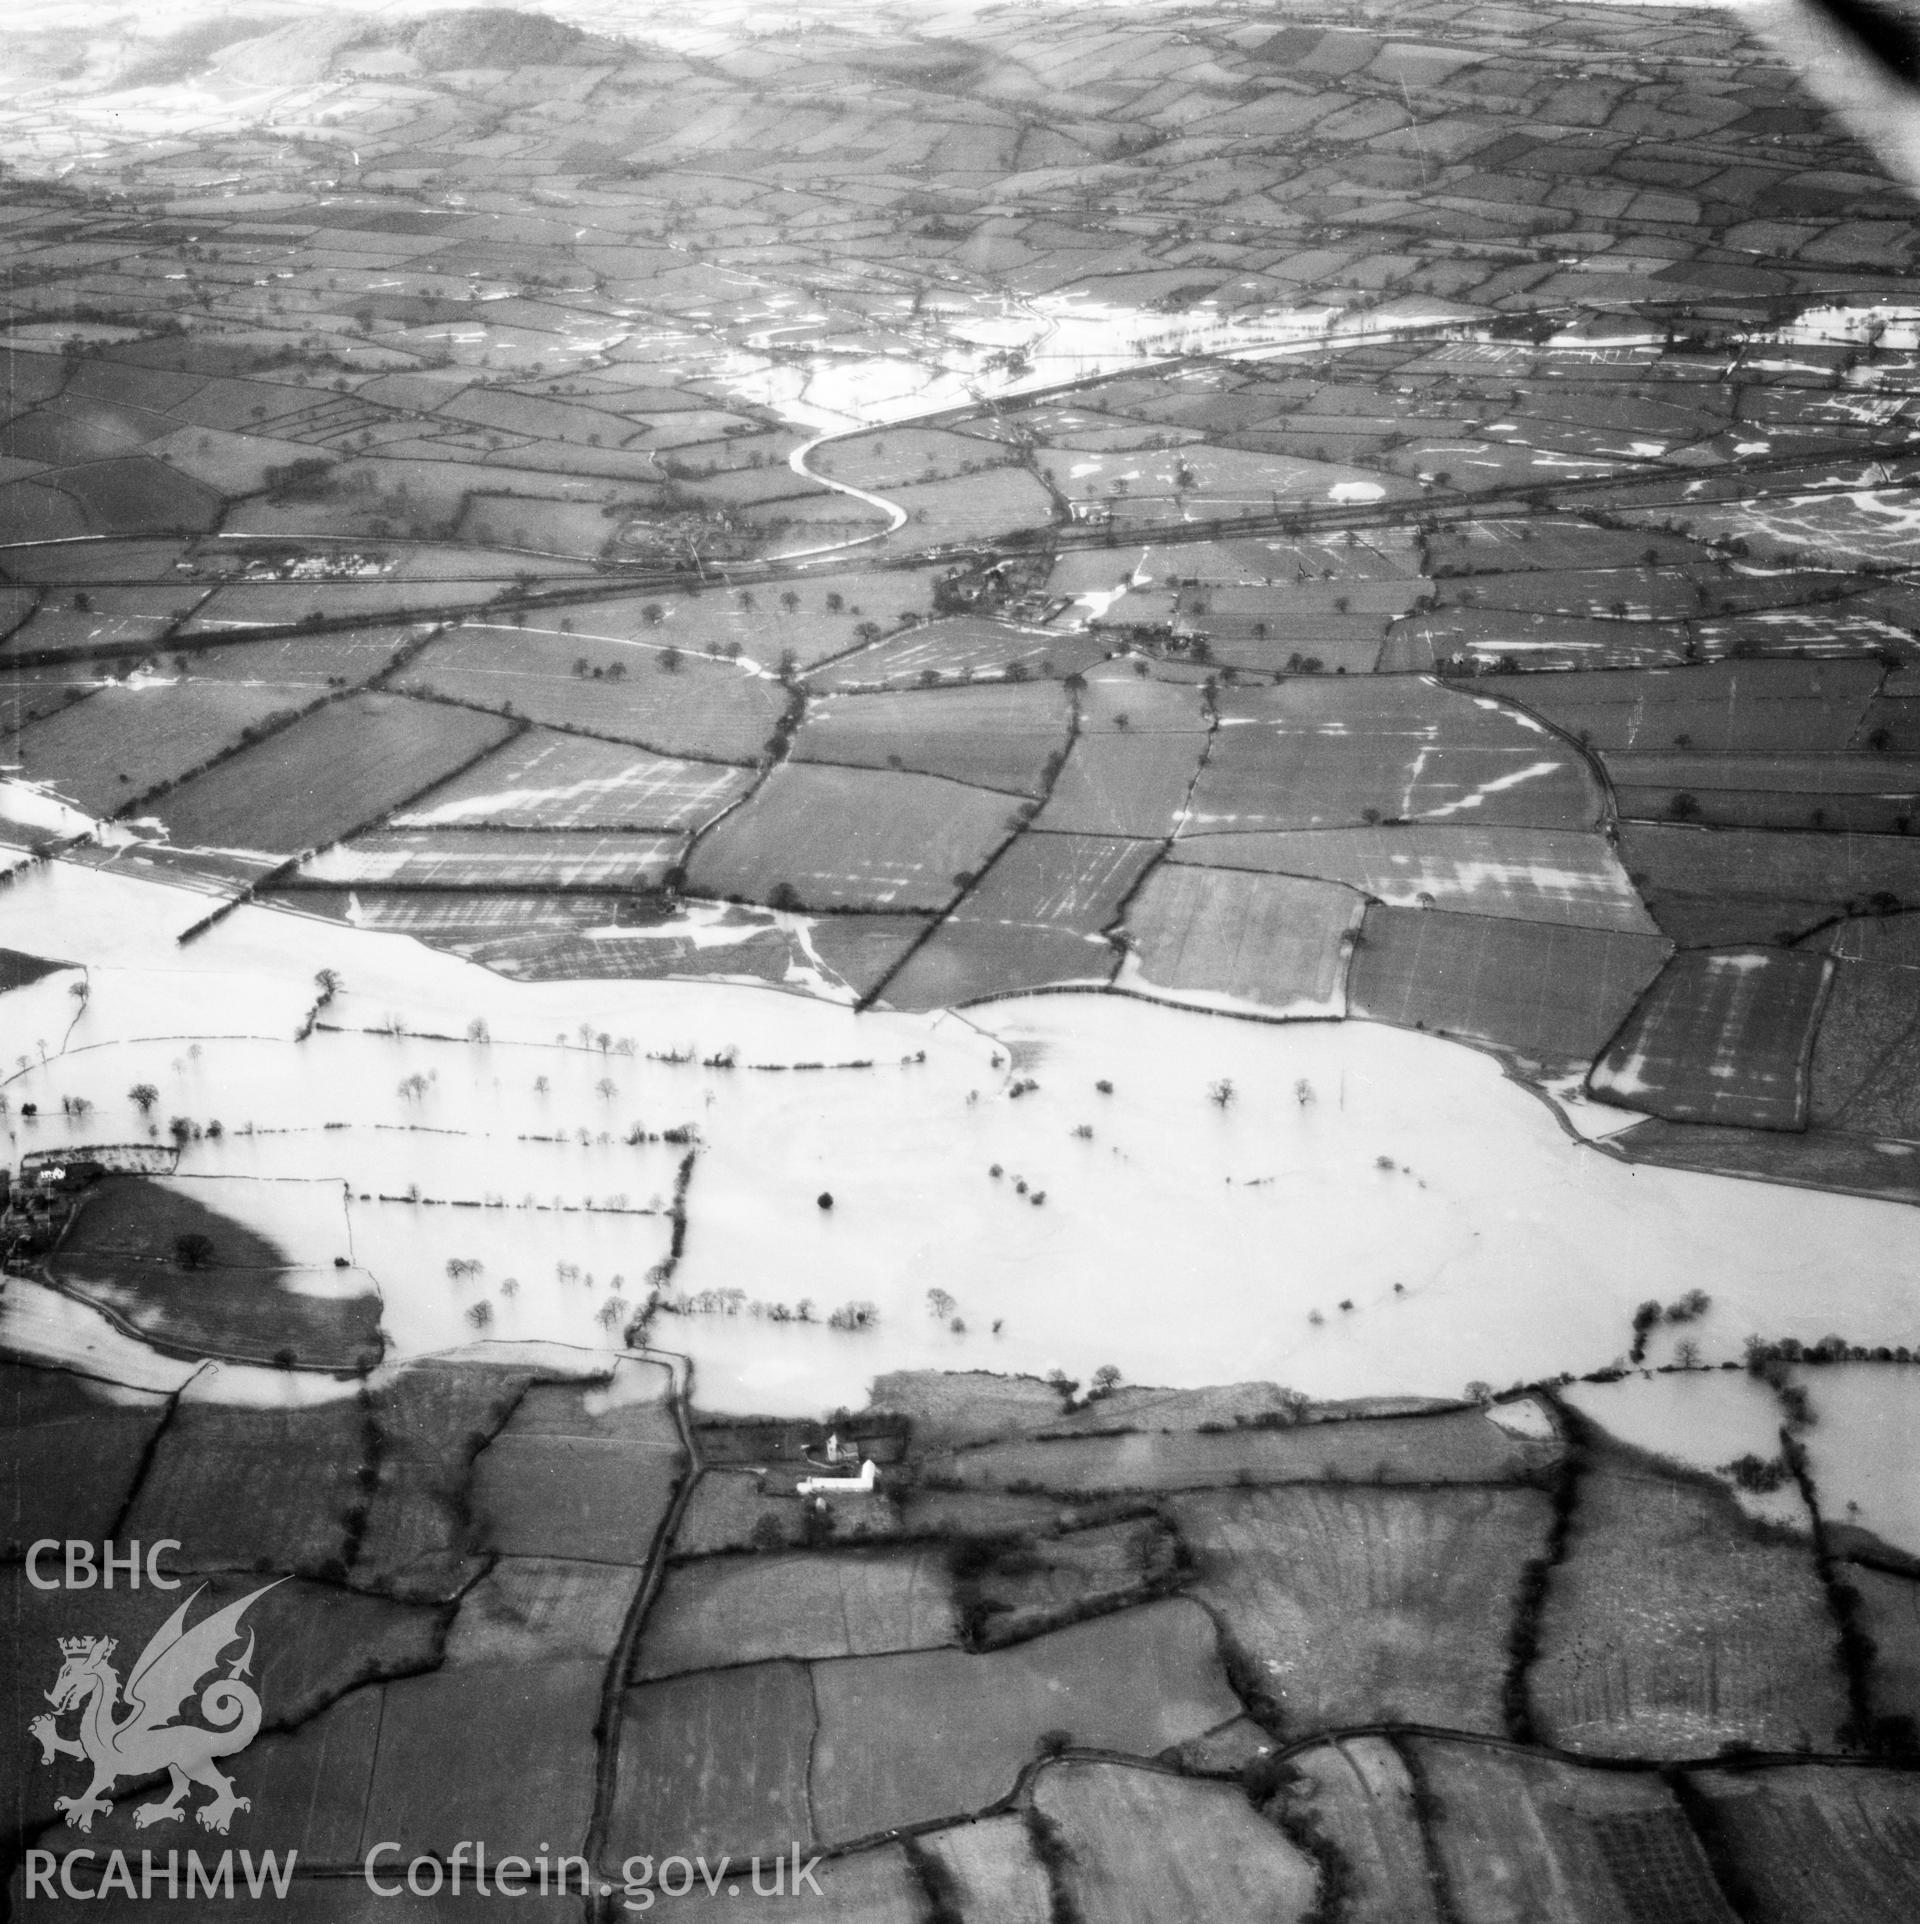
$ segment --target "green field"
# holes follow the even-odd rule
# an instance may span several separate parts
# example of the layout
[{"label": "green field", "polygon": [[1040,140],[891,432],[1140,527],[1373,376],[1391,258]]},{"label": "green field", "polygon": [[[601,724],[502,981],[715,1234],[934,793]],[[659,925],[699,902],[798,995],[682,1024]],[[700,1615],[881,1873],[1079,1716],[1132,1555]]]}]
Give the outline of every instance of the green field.
[{"label": "green field", "polygon": [[1664,937],[1497,917],[1376,906],[1369,909],[1347,986],[1349,1011],[1356,1016],[1484,1044],[1543,1065],[1587,1064],[1605,1046],[1672,953]]},{"label": "green field", "polygon": [[1181,1497],[1172,1514],[1197,1559],[1196,1596],[1214,1610],[1279,1707],[1284,1734],[1384,1723],[1413,1723],[1503,1734],[1501,1697],[1510,1627],[1526,1562],[1544,1554],[1550,1522],[1548,1497],[1533,1489],[1318,1489],[1310,1486]]},{"label": "green field", "polygon": [[1491,1482],[1517,1479],[1547,1468],[1559,1457],[1558,1445],[1515,1438],[1474,1409],[1426,1416],[1362,1418],[1213,1432],[1145,1431],[1127,1434],[992,1442],[929,1459],[928,1469],[968,1490],[1034,1485],[1067,1495],[1205,1489],[1247,1483],[1293,1483],[1319,1480],[1385,1483]]},{"label": "green field", "polygon": [[1814,1033],[1835,964],[1811,951],[1758,948],[1681,952],[1672,957],[1588,1078],[1597,1098],[1675,1121],[1796,1130],[1806,1124]]},{"label": "green field", "polygon": [[331,703],[268,740],[250,747],[170,792],[158,808],[172,841],[288,855],[323,847],[372,822],[503,739],[509,727],[494,717],[385,694],[358,694]]},{"label": "green field", "polygon": [[822,1663],[812,1673],[821,1726],[813,1750],[812,1791],[818,1834],[825,1840],[848,1840],[914,1822],[975,1811],[1005,1795],[1047,1731],[1066,1730],[1075,1742],[1146,1755],[1216,1726],[1239,1708],[1219,1667],[1213,1625],[1198,1605],[1176,1599],[1121,1612],[986,1655],[933,1651]]},{"label": "green field", "polygon": [[651,630],[649,640],[610,642],[551,629],[467,626],[434,640],[408,666],[399,684],[483,709],[641,746],[659,755],[748,763],[758,759],[787,705],[787,692],[770,677],[747,667],[669,651],[675,646]]},{"label": "green field", "polygon": [[1056,682],[1034,682],[828,698],[812,702],[792,748],[795,761],[910,770],[1018,795],[1042,795],[1051,770],[1066,750],[1072,704]]},{"label": "green field", "polygon": [[491,827],[561,829],[698,829],[746,793],[753,780],[747,771],[712,762],[678,760],[582,736],[533,727],[472,768],[424,796],[395,821],[401,827]]},{"label": "green field", "polygon": [[688,885],[694,893],[787,906],[902,910],[942,908],[964,889],[1018,825],[1009,797],[936,778],[888,771],[785,764],[777,767],[745,806],[725,818],[698,842],[688,866]]},{"label": "green field", "polygon": [[1349,949],[1365,911],[1362,897],[1339,884],[1242,870],[1165,864],[1154,871],[1128,906],[1124,934],[1140,985],[1180,999],[1223,1007],[1245,1003],[1271,1009],[1342,1013]]},{"label": "green field", "polygon": [[1847,1709],[1834,1632],[1808,1546],[1767,1540],[1745,1521],[1725,1492],[1672,1481],[1627,1466],[1607,1465],[1581,1477],[1567,1554],[1551,1573],[1528,1692],[1542,1735],[1564,1750],[1609,1757],[1701,1757],[1732,1741],[1767,1750],[1832,1749]]},{"label": "green field", "polygon": [[629,1677],[640,1683],[689,1671],[776,1658],[852,1657],[953,1644],[960,1629],[947,1572],[937,1551],[921,1548],[831,1555],[710,1557],[672,1569],[650,1611]]}]

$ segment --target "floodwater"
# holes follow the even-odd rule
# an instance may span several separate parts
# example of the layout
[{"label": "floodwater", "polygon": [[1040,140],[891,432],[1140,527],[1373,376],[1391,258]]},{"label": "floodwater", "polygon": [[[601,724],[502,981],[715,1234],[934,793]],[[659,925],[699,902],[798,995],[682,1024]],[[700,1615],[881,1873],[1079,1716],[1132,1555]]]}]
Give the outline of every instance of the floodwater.
[{"label": "floodwater", "polygon": [[[780,991],[725,983],[512,983],[405,939],[249,907],[184,949],[173,938],[204,911],[205,898],[127,875],[55,865],[0,894],[0,945],[94,961],[83,1011],[59,979],[0,998],[9,1150],[143,1138],[175,1115],[224,1132],[186,1143],[181,1177],[217,1178],[222,1208],[306,1242],[288,1180],[342,1184],[351,1258],[378,1281],[393,1356],[454,1349],[487,1337],[612,1350],[620,1334],[605,1305],[639,1308],[669,1247],[673,1181],[691,1145],[685,1246],[652,1338],[693,1358],[697,1398],[714,1409],[804,1412],[860,1403],[874,1374],[924,1366],[1088,1374],[1110,1362],[1130,1381],[1188,1385],[1266,1377],[1320,1396],[1459,1391],[1599,1368],[1625,1354],[1634,1305],[1703,1288],[1714,1305],[1689,1331],[1707,1362],[1737,1357],[1748,1334],[1920,1345],[1907,1215],[1894,1205],[1621,1164],[1583,1144],[1560,1114],[1468,1048],[1360,1023],[1262,1023],[1108,996],[1049,995],[992,1004],[968,1017],[865,1014]],[[24,1288],[8,1294],[0,1334],[24,1350],[71,1354],[74,1318]],[[323,966],[346,982],[314,1034],[296,1041]],[[860,1302],[878,1311],[867,1329],[828,1328],[831,1311]],[[160,1091],[150,1119],[127,1094],[143,1081]],[[116,1338],[122,1378],[153,1377]],[[643,1139],[691,1128],[692,1145]]]}]

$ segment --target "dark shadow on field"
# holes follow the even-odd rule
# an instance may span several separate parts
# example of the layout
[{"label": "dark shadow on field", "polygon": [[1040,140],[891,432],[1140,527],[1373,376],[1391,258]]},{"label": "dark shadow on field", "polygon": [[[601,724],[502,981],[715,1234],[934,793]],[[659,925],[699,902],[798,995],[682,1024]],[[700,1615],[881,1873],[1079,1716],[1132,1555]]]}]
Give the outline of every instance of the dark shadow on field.
[{"label": "dark shadow on field", "polygon": [[90,1192],[54,1262],[60,1285],[165,1348],[230,1359],[354,1370],[378,1361],[382,1349],[379,1297],[369,1287],[344,1295],[304,1295],[295,1285],[296,1271],[288,1254],[250,1228],[179,1193],[137,1176],[107,1176]]}]

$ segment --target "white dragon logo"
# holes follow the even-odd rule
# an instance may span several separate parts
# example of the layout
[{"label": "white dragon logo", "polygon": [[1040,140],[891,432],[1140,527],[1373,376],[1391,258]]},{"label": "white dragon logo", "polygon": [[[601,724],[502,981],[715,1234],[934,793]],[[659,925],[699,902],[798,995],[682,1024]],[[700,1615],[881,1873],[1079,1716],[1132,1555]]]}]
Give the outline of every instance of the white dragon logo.
[{"label": "white dragon logo", "polygon": [[[55,1712],[34,1718],[29,1729],[41,1744],[43,1766],[63,1754],[91,1763],[94,1777],[83,1795],[55,1799],[68,1825],[90,1833],[94,1816],[112,1809],[106,1793],[120,1776],[150,1776],[165,1768],[172,1778],[168,1795],[134,1810],[136,1828],[184,1816],[181,1806],[193,1782],[215,1794],[194,1813],[203,1827],[225,1835],[234,1812],[251,1808],[250,1800],[235,1795],[232,1780],[214,1768],[214,1759],[243,1751],[259,1730],[262,1712],[258,1693],[241,1679],[250,1673],[255,1640],[249,1630],[246,1650],[199,1695],[197,1709],[210,1726],[175,1721],[200,1680],[219,1665],[222,1652],[239,1638],[239,1617],[274,1584],[267,1584],[186,1629],[186,1616],[205,1585],[179,1606],[148,1642],[125,1685],[126,1714],[115,1721],[122,1685],[109,1661],[117,1645],[112,1638],[60,1638],[63,1663],[52,1690],[44,1693]],[[56,1718],[73,1708],[81,1712],[78,1740],[59,1735]]]}]

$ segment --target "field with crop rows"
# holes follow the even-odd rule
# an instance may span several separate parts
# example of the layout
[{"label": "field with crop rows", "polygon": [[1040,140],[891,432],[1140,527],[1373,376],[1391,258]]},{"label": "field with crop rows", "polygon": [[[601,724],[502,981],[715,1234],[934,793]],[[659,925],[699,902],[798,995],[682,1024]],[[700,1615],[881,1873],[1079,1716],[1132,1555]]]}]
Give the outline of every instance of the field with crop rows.
[{"label": "field with crop rows", "polygon": [[917,1548],[859,1554],[710,1557],[674,1567],[650,1610],[630,1676],[635,1683],[695,1670],[777,1658],[834,1658],[938,1647],[958,1642],[959,1626],[944,1560],[936,1549]]},{"label": "field with crop rows", "polygon": [[1548,1741],[1565,1749],[1605,1756],[1700,1757],[1733,1740],[1770,1750],[1831,1749],[1848,1711],[1832,1626],[1808,1545],[1762,1540],[1725,1494],[1610,1465],[1581,1477],[1567,1555],[1551,1572],[1540,1632],[1540,1655],[1527,1680],[1534,1712]]},{"label": "field with crop rows", "polygon": [[30,779],[45,783],[91,815],[110,817],[159,785],[179,780],[223,751],[238,746],[247,731],[306,706],[316,698],[313,692],[196,681],[171,683],[140,689],[111,685],[23,730],[12,745]]},{"label": "field with crop rows", "polygon": [[685,836],[562,830],[498,830],[487,828],[404,828],[369,832],[321,853],[301,867],[300,879],[328,887],[492,891],[607,891],[655,888],[685,850]]},{"label": "field with crop rows", "polygon": [[677,760],[618,744],[532,727],[490,757],[426,795],[393,820],[401,828],[499,827],[521,829],[699,829],[746,793],[754,779],[748,771],[713,762]]},{"label": "field with crop rows", "polygon": [[1063,1879],[1077,1915],[1122,1924],[1158,1924],[1174,1916],[1195,1924],[1230,1924],[1256,1917],[1282,1924],[1303,1924],[1313,1910],[1321,1875],[1312,1858],[1277,1826],[1262,1818],[1235,1786],[1196,1783],[1111,1763],[1061,1763],[1045,1769],[1034,1788],[1034,1807],[1056,1830],[1067,1852]]},{"label": "field with crop rows", "polygon": [[1174,1599],[1110,1615],[986,1655],[933,1651],[821,1663],[812,1671],[820,1723],[813,1755],[812,1789],[819,1836],[847,1840],[929,1818],[973,1811],[1005,1795],[1047,1731],[1065,1730],[1075,1742],[1146,1755],[1215,1727],[1239,1709],[1220,1668],[1212,1622],[1195,1603]]},{"label": "field with crop rows", "polygon": [[1110,980],[1119,961],[1117,950],[1099,934],[1115,919],[1120,903],[1158,851],[1152,843],[1114,838],[1031,832],[1014,840],[885,986],[885,1001],[900,1009],[954,1006],[988,995],[1057,983]]},{"label": "field with crop rows", "polygon": [[792,747],[793,760],[876,768],[900,768],[1015,794],[1037,796],[1043,792],[1051,769],[1066,749],[1071,715],[1070,698],[1056,682],[1033,682],[948,688],[910,693],[833,696],[812,702]]},{"label": "field with crop rows", "polygon": [[510,727],[494,717],[390,695],[359,694],[329,704],[264,742],[256,744],[170,792],[157,807],[173,842],[254,849],[285,855],[324,846],[368,824],[505,738]]},{"label": "field with crop rows", "polygon": [[1272,689],[1224,691],[1219,698],[1220,728],[1193,795],[1190,818],[1195,831],[1319,829],[1382,821],[1439,821],[1465,816],[1476,825],[1563,829],[1591,827],[1603,816],[1599,787],[1576,755],[1518,712],[1409,679],[1374,679],[1363,683],[1297,678]]},{"label": "field with crop rows", "polygon": [[[689,865],[689,885],[696,893],[808,908],[940,909],[966,887],[1017,824],[1008,797],[930,776],[788,763],[776,768],[745,806],[723,819],[699,841]],[[784,886],[796,898],[790,905],[776,899]]]},{"label": "field with crop rows", "polygon": [[1793,1130],[1805,1127],[1814,1032],[1835,964],[1809,950],[1757,949],[1686,950],[1672,957],[1591,1074],[1588,1085],[1599,1098],[1675,1121]]},{"label": "field with crop rows", "polygon": [[1605,1046],[1672,952],[1664,937],[1502,918],[1376,906],[1369,909],[1347,983],[1349,1011],[1357,1016],[1490,1045],[1540,1064],[1586,1064]]},{"label": "field with crop rows", "polygon": [[1357,893],[1339,884],[1242,870],[1166,864],[1154,871],[1128,907],[1124,933],[1131,954],[1128,980],[1179,999],[1224,1007],[1244,1003],[1280,1011],[1344,1014],[1348,952],[1366,905]]},{"label": "field with crop rows", "polygon": [[1396,1490],[1298,1487],[1182,1497],[1173,1504],[1174,1519],[1198,1558],[1197,1596],[1215,1610],[1278,1704],[1289,1733],[1403,1720],[1500,1735],[1509,1628],[1525,1564],[1544,1553],[1550,1519],[1549,1499],[1536,1489]]}]

